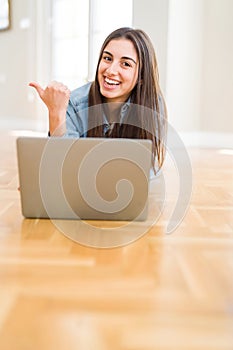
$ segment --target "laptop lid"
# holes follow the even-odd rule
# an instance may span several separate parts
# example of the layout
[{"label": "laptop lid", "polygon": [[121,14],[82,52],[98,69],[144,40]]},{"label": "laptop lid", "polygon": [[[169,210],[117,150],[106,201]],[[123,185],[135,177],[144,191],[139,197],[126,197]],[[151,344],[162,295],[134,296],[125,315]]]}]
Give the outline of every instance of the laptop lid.
[{"label": "laptop lid", "polygon": [[151,140],[97,138],[85,138],[75,139],[71,138],[19,137],[17,141],[17,154],[22,213],[25,218],[73,219],[96,220],[118,220],[129,221],[146,220],[148,211],[148,197],[151,160]]}]

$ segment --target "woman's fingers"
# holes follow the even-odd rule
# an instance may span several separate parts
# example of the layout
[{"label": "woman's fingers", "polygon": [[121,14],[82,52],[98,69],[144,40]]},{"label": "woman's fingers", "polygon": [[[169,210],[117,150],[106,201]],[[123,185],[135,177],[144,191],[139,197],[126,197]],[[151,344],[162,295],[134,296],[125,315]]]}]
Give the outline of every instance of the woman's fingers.
[{"label": "woman's fingers", "polygon": [[57,111],[57,112],[66,110],[69,101],[70,93],[69,89],[63,84],[58,82],[51,82],[46,88],[44,92],[44,101],[47,105],[48,106],[50,111]]},{"label": "woman's fingers", "polygon": [[29,85],[30,86],[36,89],[36,90],[41,98],[42,98],[44,91],[44,90],[38,83],[34,82],[30,82]]},{"label": "woman's fingers", "polygon": [[50,112],[54,112],[58,113],[62,111],[66,110],[68,103],[70,95],[70,91],[67,86],[61,83],[56,81],[52,81],[44,90],[38,83],[34,82],[30,82],[28,86],[35,88],[43,102],[45,103],[48,108]]}]

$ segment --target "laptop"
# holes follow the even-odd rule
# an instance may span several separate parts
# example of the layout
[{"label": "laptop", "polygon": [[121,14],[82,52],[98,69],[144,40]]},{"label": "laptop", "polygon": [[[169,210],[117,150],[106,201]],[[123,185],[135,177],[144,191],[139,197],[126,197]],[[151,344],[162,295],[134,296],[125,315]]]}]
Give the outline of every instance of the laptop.
[{"label": "laptop", "polygon": [[22,214],[26,218],[36,218],[86,220],[108,220],[139,221],[146,220],[148,213],[148,197],[151,161],[151,155],[152,142],[148,140],[101,138],[87,138],[33,137],[23,137],[17,138],[17,155]]}]

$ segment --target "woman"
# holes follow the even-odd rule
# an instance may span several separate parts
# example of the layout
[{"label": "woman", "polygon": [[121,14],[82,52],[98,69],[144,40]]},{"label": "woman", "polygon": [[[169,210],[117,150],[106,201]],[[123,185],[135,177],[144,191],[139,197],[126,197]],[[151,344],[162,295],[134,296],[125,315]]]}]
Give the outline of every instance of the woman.
[{"label": "woman", "polygon": [[53,82],[44,89],[37,83],[28,84],[35,88],[43,101],[47,105],[49,112],[49,135],[58,136],[85,137],[114,137],[148,139],[152,140],[153,160],[153,168],[155,172],[162,166],[165,154],[166,129],[167,119],[166,106],[159,86],[157,62],[153,46],[147,34],[141,30],[129,28],[121,28],[112,32],[103,43],[100,53],[94,82],[86,84],[70,93],[69,89],[61,83]]}]

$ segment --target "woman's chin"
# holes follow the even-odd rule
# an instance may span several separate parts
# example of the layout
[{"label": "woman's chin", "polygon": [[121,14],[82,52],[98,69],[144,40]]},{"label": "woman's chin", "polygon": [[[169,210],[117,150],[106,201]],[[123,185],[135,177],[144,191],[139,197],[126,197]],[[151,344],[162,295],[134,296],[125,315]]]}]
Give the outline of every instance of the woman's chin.
[{"label": "woman's chin", "polygon": [[118,94],[117,94],[112,91],[106,91],[106,89],[100,89],[100,91],[102,95],[105,99],[114,99],[118,97]]}]

